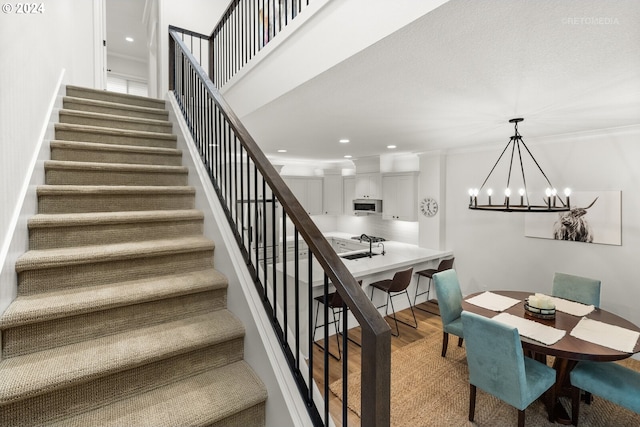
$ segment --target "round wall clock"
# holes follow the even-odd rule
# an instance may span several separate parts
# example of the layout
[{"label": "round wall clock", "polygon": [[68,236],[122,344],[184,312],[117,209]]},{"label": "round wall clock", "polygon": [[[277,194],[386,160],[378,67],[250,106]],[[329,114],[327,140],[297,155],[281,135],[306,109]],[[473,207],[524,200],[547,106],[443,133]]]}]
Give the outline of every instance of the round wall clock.
[{"label": "round wall clock", "polygon": [[432,198],[428,197],[422,200],[420,204],[420,209],[422,214],[426,216],[431,217],[435,215],[438,211],[438,204],[436,200]]}]

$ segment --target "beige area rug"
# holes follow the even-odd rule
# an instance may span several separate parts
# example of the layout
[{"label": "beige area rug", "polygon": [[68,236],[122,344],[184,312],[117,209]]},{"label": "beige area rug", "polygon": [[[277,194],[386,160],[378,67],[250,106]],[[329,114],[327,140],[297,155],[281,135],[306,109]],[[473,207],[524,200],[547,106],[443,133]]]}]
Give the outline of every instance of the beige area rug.
[{"label": "beige area rug", "polygon": [[[392,353],[391,366],[392,383],[391,388],[391,425],[395,427],[439,426],[517,426],[517,410],[496,398],[478,389],[476,404],[475,423],[468,421],[469,386],[465,350],[457,346],[457,339],[450,340],[446,359],[441,357],[441,331],[434,332],[432,335],[404,347]],[[580,410],[579,427],[609,427],[640,426],[640,416],[630,411],[595,396],[591,405],[582,404]],[[538,399],[526,411],[526,427],[559,426],[548,421],[544,403]],[[360,416],[360,372],[351,373],[348,379],[348,406],[356,415]],[[342,379],[330,384],[330,390],[340,399],[342,392]],[[623,364],[640,372],[640,360],[626,359]],[[570,400],[563,400],[564,407],[570,411]]]}]

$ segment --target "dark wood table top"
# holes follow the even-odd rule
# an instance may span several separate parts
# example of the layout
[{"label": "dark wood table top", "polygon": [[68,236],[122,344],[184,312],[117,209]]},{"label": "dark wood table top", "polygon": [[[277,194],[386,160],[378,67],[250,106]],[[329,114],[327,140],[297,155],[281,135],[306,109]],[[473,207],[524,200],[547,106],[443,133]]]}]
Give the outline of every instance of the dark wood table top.
[{"label": "dark wood table top", "polygon": [[[542,320],[526,315],[524,308],[524,299],[533,294],[532,292],[512,291],[492,291],[490,292],[521,300],[521,302],[503,312],[538,322],[542,324],[567,331],[565,336],[555,344],[549,346],[525,337],[520,337],[524,348],[538,353],[570,360],[576,360],[611,361],[620,360],[630,357],[631,353],[622,352],[573,337],[570,333],[580,320],[580,317],[557,311],[555,320]],[[585,317],[631,330],[640,332],[640,328],[631,322],[619,316],[598,308]],[[465,302],[465,300],[484,292],[479,292],[466,296],[462,303],[462,309],[491,318],[500,313]],[[640,340],[636,344],[633,353],[640,353]]]}]

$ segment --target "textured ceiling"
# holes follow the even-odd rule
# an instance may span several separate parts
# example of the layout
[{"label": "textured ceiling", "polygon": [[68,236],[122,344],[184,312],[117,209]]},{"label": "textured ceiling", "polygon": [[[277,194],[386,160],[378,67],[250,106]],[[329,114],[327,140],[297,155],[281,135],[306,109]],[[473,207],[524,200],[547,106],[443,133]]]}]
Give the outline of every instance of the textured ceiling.
[{"label": "textured ceiling", "polygon": [[[422,152],[431,150],[506,143],[514,128],[507,120],[515,116],[526,118],[519,128],[525,139],[640,124],[640,6],[636,0],[608,2],[593,0],[486,0],[480,1],[452,0],[361,52],[242,118],[252,134],[271,158],[308,159],[340,161],[346,153],[356,158],[388,153],[387,144],[396,144],[399,152]],[[350,144],[338,144],[338,138],[350,138]],[[287,149],[287,154],[277,155],[277,149]]]},{"label": "textured ceiling", "polygon": [[[525,139],[591,131],[640,124],[640,5],[637,0],[604,1],[600,0],[451,0],[423,17],[242,118],[253,136],[272,159],[309,159],[327,161],[343,161],[346,154],[359,158],[389,153],[386,145],[397,144],[396,152],[418,153],[423,151],[506,143],[514,128],[507,120],[516,116],[526,118],[519,128]],[[106,0],[108,52],[145,61],[147,55],[142,17],[145,0]],[[124,41],[125,34],[137,39],[133,44]],[[350,144],[338,144],[339,138],[350,138]],[[278,154],[277,149],[287,149],[287,154]]]}]

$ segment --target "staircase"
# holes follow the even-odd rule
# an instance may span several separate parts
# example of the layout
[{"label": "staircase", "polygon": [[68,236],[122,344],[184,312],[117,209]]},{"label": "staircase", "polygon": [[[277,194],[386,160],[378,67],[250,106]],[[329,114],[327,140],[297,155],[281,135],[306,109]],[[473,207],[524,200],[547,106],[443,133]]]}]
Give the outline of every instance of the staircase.
[{"label": "staircase", "polygon": [[29,220],[29,250],[17,260],[18,297],[1,317],[2,351],[0,365],[0,426],[260,426],[265,424],[266,388],[243,358],[244,327],[226,307],[227,279],[213,267],[214,242],[203,236],[203,214],[195,209],[195,189],[187,185],[188,170],[181,165],[181,157],[163,101],[68,86],[52,143],[51,160],[44,163],[46,184],[37,189],[39,213]]}]

